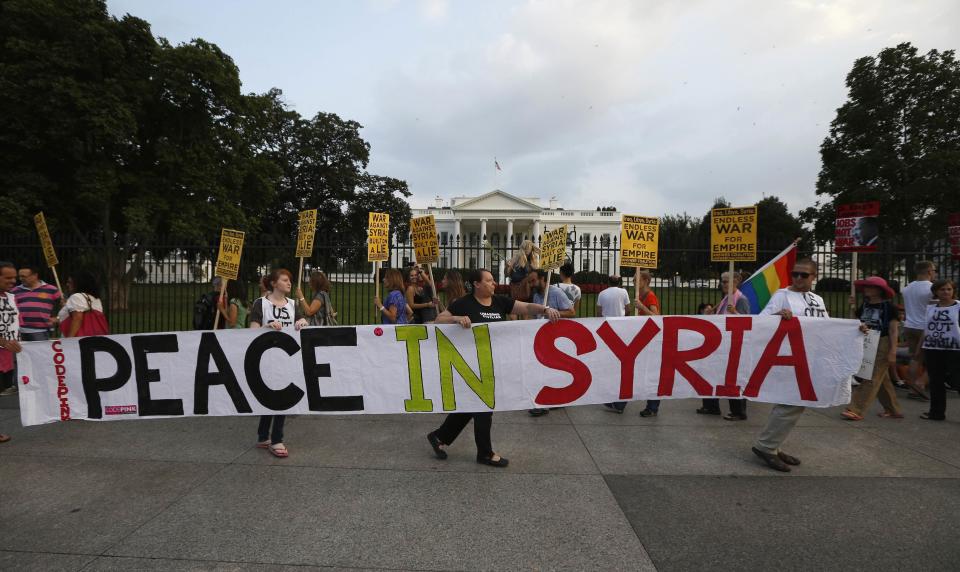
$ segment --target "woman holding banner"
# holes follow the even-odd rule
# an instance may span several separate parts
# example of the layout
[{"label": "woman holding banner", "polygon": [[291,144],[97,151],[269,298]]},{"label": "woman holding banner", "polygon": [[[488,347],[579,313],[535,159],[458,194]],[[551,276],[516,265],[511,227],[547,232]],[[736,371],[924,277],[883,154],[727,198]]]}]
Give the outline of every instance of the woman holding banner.
[{"label": "woman holding banner", "polygon": [[[250,328],[271,328],[277,330],[293,325],[297,330],[308,324],[299,307],[287,295],[291,293],[293,277],[289,270],[276,268],[262,279],[262,286],[268,293],[255,301],[250,314]],[[275,457],[286,458],[289,454],[283,442],[285,415],[262,415],[259,422],[257,447],[266,449]]]},{"label": "woman holding banner", "polygon": [[386,299],[382,303],[379,297],[374,297],[374,304],[381,316],[381,323],[386,324],[404,325],[409,323],[409,316],[413,310],[408,306],[405,295],[406,287],[403,276],[398,269],[388,269],[384,277],[384,288],[388,293]]},{"label": "woman holding banner", "polygon": [[[472,324],[505,321],[508,314],[531,315],[544,314],[552,323],[560,319],[560,313],[555,309],[546,307],[542,305],[513,300],[512,298],[495,294],[496,283],[491,272],[485,269],[478,269],[470,272],[469,279],[473,287],[472,295],[465,296],[453,302],[436,320],[436,324],[458,324],[465,328],[470,328]],[[442,460],[448,457],[445,447],[452,444],[472,418],[474,422],[474,432],[477,449],[476,463],[499,467],[507,467],[508,460],[495,453],[491,443],[492,412],[480,413],[452,413],[447,416],[441,427],[426,436],[437,458]]]}]

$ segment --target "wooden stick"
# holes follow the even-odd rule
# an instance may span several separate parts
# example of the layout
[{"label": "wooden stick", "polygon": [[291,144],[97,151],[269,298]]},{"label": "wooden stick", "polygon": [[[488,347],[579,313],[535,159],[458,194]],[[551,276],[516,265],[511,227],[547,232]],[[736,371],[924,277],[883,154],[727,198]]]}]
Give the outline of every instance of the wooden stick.
[{"label": "wooden stick", "polygon": [[[217,301],[217,310],[214,323],[213,330],[218,329],[219,322],[221,314],[219,299]],[[225,296],[228,280],[223,278],[220,295],[220,300]]]},{"label": "wooden stick", "polygon": [[[728,282],[726,306],[735,305],[734,298],[734,292],[736,291],[736,287],[734,275],[735,270],[734,261],[729,261],[728,276]],[[723,308],[722,314],[727,314],[727,308]]]},{"label": "wooden stick", "polygon": [[[379,262],[373,262],[374,267],[375,283],[375,297],[380,299],[380,291],[379,268]],[[375,323],[380,321],[379,315],[376,317]],[[381,304],[383,302],[381,299]]]},{"label": "wooden stick", "polygon": [[635,303],[634,315],[637,316],[639,315],[639,274],[642,268],[638,267],[635,267],[634,281]]},{"label": "wooden stick", "polygon": [[550,285],[553,269],[547,271],[546,285],[544,290],[543,299],[543,304],[545,308],[550,307],[548,306],[549,300],[549,295]]},{"label": "wooden stick", "polygon": [[51,266],[50,268],[53,274],[57,288],[61,293],[62,294],[63,292],[58,275],[57,271],[55,266]]},{"label": "wooden stick", "polygon": [[[303,280],[304,258],[300,256],[299,261],[299,267],[297,281],[297,287],[299,288],[303,285]],[[296,295],[296,292],[293,293]]]}]

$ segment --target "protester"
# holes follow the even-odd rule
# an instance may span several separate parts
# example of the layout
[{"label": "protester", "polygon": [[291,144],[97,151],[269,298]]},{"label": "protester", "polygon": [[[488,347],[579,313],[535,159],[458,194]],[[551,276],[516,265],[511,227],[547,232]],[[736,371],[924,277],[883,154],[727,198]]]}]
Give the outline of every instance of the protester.
[{"label": "protester", "polygon": [[[12,291],[15,287],[17,276],[17,270],[12,263],[0,260],[0,396],[16,395],[18,391],[14,375],[15,360],[13,354],[21,352],[20,339],[21,318],[18,311],[15,297]],[[11,437],[5,434],[0,434],[0,444],[9,441]]]},{"label": "protester", "polygon": [[[852,317],[858,319],[870,329],[879,332],[880,338],[870,379],[859,379],[859,385],[853,388],[851,402],[841,416],[847,420],[860,421],[872,402],[878,397],[883,409],[879,416],[890,418],[903,418],[889,373],[891,365],[896,365],[896,343],[899,333],[899,321],[896,309],[890,300],[895,294],[882,277],[872,276],[864,280],[859,280],[854,283],[856,289],[863,292],[864,300]],[[855,303],[855,297],[851,295],[851,304]]]},{"label": "protester", "polygon": [[932,281],[937,278],[938,270],[936,264],[931,261],[919,261],[914,268],[916,279],[901,290],[906,316],[904,324],[904,334],[912,359],[908,371],[907,384],[912,388],[907,397],[928,400],[925,390],[927,383],[927,376],[923,369],[923,352],[919,351],[922,337],[926,326],[927,307],[935,301],[931,293]]},{"label": "protester", "polygon": [[[547,285],[548,272],[541,269],[537,269],[528,275],[529,286],[532,293],[532,302],[557,310],[561,318],[576,318],[572,303],[564,292],[556,285]],[[532,416],[537,417],[548,414],[551,409],[543,408],[535,408],[527,411]],[[534,315],[535,318],[544,318],[543,313]],[[547,292],[546,297],[543,292]]]},{"label": "protester", "polygon": [[18,274],[21,283],[12,290],[15,297],[22,324],[20,331],[21,341],[43,341],[50,339],[50,330],[54,325],[56,313],[55,308],[63,299],[60,291],[55,285],[49,284],[40,279],[39,270],[33,266],[24,266],[19,269]]},{"label": "protester", "polygon": [[103,304],[99,297],[100,287],[99,283],[92,273],[85,271],[80,271],[68,278],[66,288],[71,294],[57,315],[63,337],[72,337],[110,334],[109,326],[103,311]]},{"label": "protester", "polygon": [[406,287],[401,272],[396,269],[388,269],[384,276],[383,283],[387,296],[385,301],[381,303],[380,297],[374,297],[374,304],[381,317],[381,323],[386,324],[392,324],[401,325],[408,324],[413,310],[407,305],[405,294]]},{"label": "protester", "polygon": [[245,294],[245,289],[243,284],[237,280],[227,281],[226,296],[217,296],[218,305],[225,328],[232,329],[243,329],[247,327],[247,320],[248,312],[246,303],[244,302]]},{"label": "protester", "polygon": [[960,303],[956,299],[956,287],[954,281],[941,279],[932,283],[931,290],[937,301],[936,305],[927,308],[927,319],[921,346],[929,378],[930,404],[929,411],[920,415],[923,419],[939,421],[945,420],[946,400],[946,385],[956,388],[960,387]]},{"label": "protester", "polygon": [[[637,270],[635,276],[637,290],[634,302],[638,315],[643,316],[659,315],[660,312],[658,299],[650,287],[652,276],[649,271],[643,270]],[[648,400],[644,409],[638,414],[642,417],[657,416],[660,404],[660,400]]]},{"label": "protester", "polygon": [[[780,316],[784,320],[790,320],[797,316],[829,319],[825,303],[822,298],[810,290],[818,275],[818,264],[810,259],[801,259],[794,264],[791,274],[791,286],[775,292],[760,314]],[[780,448],[805,410],[803,406],[776,404],[772,408],[765,426],[752,449],[753,453],[763,460],[769,467],[782,472],[790,472],[790,465],[795,466],[801,463],[800,459],[785,453]]]},{"label": "protester", "polygon": [[298,302],[310,326],[324,326],[337,325],[336,312],[333,307],[330,294],[331,290],[331,283],[323,271],[316,271],[311,274],[310,281],[310,288],[313,296],[311,301],[307,303],[301,287],[297,289]]},{"label": "protester", "polygon": [[458,299],[466,295],[466,291],[461,274],[455,270],[447,270],[440,286],[443,291],[447,307]]},{"label": "protester", "polygon": [[[211,291],[205,293],[198,298],[194,305],[193,322],[193,326],[195,330],[213,330],[215,325],[218,302],[221,294],[222,284],[222,278],[216,275],[211,282]],[[221,323],[220,327],[224,327]]]},{"label": "protester", "polygon": [[[730,272],[721,273],[720,289],[724,296],[711,313],[720,315],[729,314],[750,314],[750,307],[749,300],[738,290],[742,279],[741,273],[734,272],[732,277]],[[741,421],[746,419],[746,399],[727,399],[730,412],[723,419],[730,421]],[[719,398],[702,399],[702,407],[696,410],[697,414],[721,415]],[[730,280],[732,279],[734,291],[731,298],[730,292]]]},{"label": "protester", "polygon": [[[281,268],[274,270],[263,277],[262,284],[267,294],[254,302],[250,316],[250,329],[269,328],[276,330],[292,326],[298,330],[308,324],[301,310],[288,296],[292,289],[292,275],[288,270]],[[261,415],[259,423],[257,447],[267,449],[274,457],[285,458],[290,454],[283,441],[285,415]]]},{"label": "protester", "polygon": [[701,302],[697,308],[697,315],[712,315],[715,309],[714,305],[707,302]]},{"label": "protester", "polygon": [[[495,294],[496,285],[492,273],[484,268],[470,271],[469,280],[473,288],[472,294],[456,299],[436,320],[437,324],[458,324],[465,328],[470,328],[472,324],[506,321],[508,314],[532,315],[543,314],[552,322],[559,320],[561,314],[555,309],[545,307],[539,304],[527,303]],[[449,414],[442,425],[436,430],[428,434],[427,438],[437,458],[444,459],[448,457],[445,447],[452,444],[472,418],[474,421],[474,433],[477,450],[476,462],[496,467],[507,467],[508,460],[494,453],[491,442],[492,412],[470,413],[457,412]]]},{"label": "protester", "polygon": [[526,279],[530,272],[539,268],[539,259],[540,249],[531,240],[524,240],[515,254],[507,263],[505,270],[510,282],[511,297],[515,300],[522,301],[529,301],[531,296]]},{"label": "protester", "polygon": [[580,306],[582,294],[581,288],[572,281],[574,272],[574,268],[572,263],[567,262],[559,268],[559,273],[562,281],[557,285],[572,303],[575,316],[580,315]]},{"label": "protester", "polygon": [[429,277],[419,266],[412,266],[408,272],[409,281],[405,293],[406,303],[413,309],[413,323],[422,324],[433,322],[436,318],[438,302],[435,294],[434,285],[430,282]]},{"label": "protester", "polygon": [[[622,280],[620,276],[608,276],[608,287],[601,291],[597,297],[596,306],[596,315],[607,318],[626,316],[630,311],[632,307],[630,297],[628,293],[622,286]],[[621,401],[622,402],[605,403],[604,406],[609,411],[620,414],[624,412],[627,402]]]}]

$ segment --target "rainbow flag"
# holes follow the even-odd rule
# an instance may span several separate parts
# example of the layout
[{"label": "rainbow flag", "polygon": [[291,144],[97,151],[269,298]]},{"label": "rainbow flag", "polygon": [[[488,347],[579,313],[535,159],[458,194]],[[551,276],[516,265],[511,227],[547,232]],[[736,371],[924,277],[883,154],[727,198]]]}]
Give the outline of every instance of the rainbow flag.
[{"label": "rainbow flag", "polygon": [[752,314],[757,314],[765,307],[774,292],[789,285],[791,281],[790,273],[796,261],[797,255],[796,243],[793,243],[753,274],[740,286],[740,291],[749,301]]}]

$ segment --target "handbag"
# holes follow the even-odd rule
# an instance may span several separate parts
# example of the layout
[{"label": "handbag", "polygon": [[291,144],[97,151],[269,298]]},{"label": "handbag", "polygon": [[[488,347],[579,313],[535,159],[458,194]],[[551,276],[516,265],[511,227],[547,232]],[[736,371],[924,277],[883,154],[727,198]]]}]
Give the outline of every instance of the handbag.
[{"label": "handbag", "polygon": [[[84,294],[88,305],[88,309],[83,311],[84,317],[79,329],[76,333],[76,337],[105,335],[109,335],[110,331],[109,324],[104,314],[97,310],[93,309],[91,300],[89,296]],[[69,333],[73,318],[73,315],[69,316],[60,323],[60,331],[65,338]]]}]

